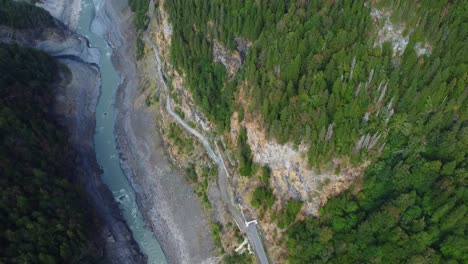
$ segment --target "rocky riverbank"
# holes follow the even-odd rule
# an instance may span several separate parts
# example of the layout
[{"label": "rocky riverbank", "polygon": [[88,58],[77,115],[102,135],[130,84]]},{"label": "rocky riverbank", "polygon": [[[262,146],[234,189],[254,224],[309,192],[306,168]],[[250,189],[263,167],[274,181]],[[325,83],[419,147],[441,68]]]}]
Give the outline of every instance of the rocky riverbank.
[{"label": "rocky riverbank", "polygon": [[71,143],[77,152],[76,163],[80,165],[77,169],[83,177],[77,180],[85,190],[88,198],[100,218],[102,224],[101,232],[98,236],[100,246],[104,245],[106,258],[113,263],[146,263],[145,259],[141,254],[126,225],[120,214],[120,210],[115,202],[111,193],[101,180],[101,172],[95,157],[93,137],[95,126],[95,117],[94,113],[99,95],[101,81],[98,67],[68,59],[59,60],[68,67],[72,74],[71,80],[65,82],[57,88],[55,111],[59,120],[69,131]]},{"label": "rocky riverbank", "polygon": [[117,143],[121,152],[122,165],[136,192],[140,208],[148,225],[152,228],[164,252],[169,263],[216,263],[215,248],[211,234],[208,218],[201,208],[200,204],[183,175],[172,166],[165,152],[164,146],[154,119],[154,110],[146,106],[145,101],[147,92],[139,88],[143,77],[138,74],[135,59],[135,35],[132,23],[132,15],[124,1],[109,1],[103,0],[97,8],[97,18],[92,29],[103,34],[114,49],[112,60],[121,77],[121,84],[117,93],[116,102],[116,133]]}]

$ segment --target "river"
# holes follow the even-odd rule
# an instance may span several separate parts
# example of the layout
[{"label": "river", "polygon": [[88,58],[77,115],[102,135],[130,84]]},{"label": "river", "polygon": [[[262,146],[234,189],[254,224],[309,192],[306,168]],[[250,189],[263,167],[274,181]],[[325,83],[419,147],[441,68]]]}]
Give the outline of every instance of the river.
[{"label": "river", "polygon": [[[99,49],[101,55],[99,64],[100,68],[102,83],[101,92],[96,111],[96,129],[94,139],[97,160],[103,171],[103,181],[113,193],[114,197],[118,202],[124,218],[129,228],[132,232],[134,239],[138,244],[142,253],[148,257],[148,263],[153,264],[167,263],[165,256],[158,242],[151,231],[146,227],[141,213],[136,203],[135,193],[130,183],[120,167],[119,157],[114,135],[115,117],[115,97],[116,91],[120,83],[120,78],[111,61],[112,49],[106,42],[103,36],[96,34],[91,31],[91,24],[94,19],[96,11],[94,2],[91,0],[82,0],[78,32],[88,38],[90,46]],[[94,0],[97,2],[101,0]]]}]

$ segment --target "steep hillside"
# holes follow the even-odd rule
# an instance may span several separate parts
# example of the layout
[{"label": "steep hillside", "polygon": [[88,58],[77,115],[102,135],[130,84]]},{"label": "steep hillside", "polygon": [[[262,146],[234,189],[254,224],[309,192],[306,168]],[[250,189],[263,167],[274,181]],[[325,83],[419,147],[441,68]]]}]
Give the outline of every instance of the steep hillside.
[{"label": "steep hillside", "polygon": [[[238,197],[252,205],[253,214],[260,216],[273,260],[295,263],[342,262],[462,262],[467,260],[466,236],[467,124],[467,31],[468,5],[463,1],[262,1],[177,1],[167,0],[156,3],[164,31],[154,32],[166,61],[165,68],[170,75],[173,91],[184,119],[194,121],[202,128],[215,127],[226,143],[226,154],[233,154],[230,170],[237,172],[234,181]],[[210,120],[201,124],[194,108],[200,108]],[[237,71],[237,56],[242,64]],[[189,106],[192,98],[197,107]],[[165,46],[170,48],[170,54],[165,53]]]},{"label": "steep hillside", "polygon": [[[100,73],[96,63],[99,59],[99,50],[88,47],[87,39],[73,32],[62,23],[40,8],[25,3],[6,0],[0,2],[0,91],[0,106],[2,113],[0,117],[0,181],[2,192],[0,203],[1,224],[0,233],[0,263],[108,263],[144,263],[145,261],[122,218],[117,204],[108,188],[104,185],[100,176],[102,173],[96,161],[93,138],[95,123],[95,111],[101,84]],[[70,11],[69,1],[55,2]]]},{"label": "steep hillside", "polygon": [[10,0],[0,0],[1,9],[0,10],[0,25],[4,25],[12,28],[23,29],[30,28],[35,26],[39,28],[52,26],[55,25],[54,21],[51,15],[46,11],[29,4],[26,2],[17,2]]},{"label": "steep hillside", "polygon": [[0,133],[2,140],[0,144],[0,186],[1,191],[0,210],[2,217],[0,239],[1,247],[0,261],[6,263],[66,263],[96,261],[96,250],[88,248],[94,227],[88,224],[94,218],[84,202],[85,200],[80,190],[69,181],[75,177],[72,149],[68,146],[65,131],[54,121],[51,110],[53,98],[52,83],[57,81],[56,73],[60,71],[60,66],[50,57],[44,53],[14,45],[0,44],[0,99]]},{"label": "steep hillside", "polygon": [[[0,241],[0,263],[51,263],[96,262],[99,258],[99,250],[90,248],[92,234],[97,226],[81,192],[71,181],[75,176],[73,158],[74,153],[68,144],[65,130],[57,124],[53,117],[53,87],[59,80],[57,73],[69,74],[66,68],[45,53],[19,46],[0,43],[0,138],[0,188],[2,193],[0,203],[1,226]],[[47,12],[24,3],[14,3],[10,1],[1,1],[0,14],[0,25],[6,25],[13,29],[26,29],[32,26],[47,27],[55,25],[53,19]],[[88,225],[90,218],[94,225]]]}]

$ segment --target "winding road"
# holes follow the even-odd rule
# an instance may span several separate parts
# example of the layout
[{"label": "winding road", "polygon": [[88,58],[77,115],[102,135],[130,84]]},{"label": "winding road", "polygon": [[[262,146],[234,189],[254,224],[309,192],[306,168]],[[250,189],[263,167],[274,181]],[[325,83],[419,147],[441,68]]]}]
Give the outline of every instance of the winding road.
[{"label": "winding road", "polygon": [[216,150],[216,154],[215,152],[206,138],[199,132],[191,127],[173,111],[169,89],[163,78],[164,75],[161,66],[161,61],[159,55],[159,48],[148,38],[148,30],[144,36],[144,41],[151,46],[154,52],[154,56],[157,63],[155,70],[157,73],[167,96],[166,99],[166,110],[173,119],[191,134],[198,138],[202,143],[209,156],[219,167],[218,184],[222,198],[228,209],[241,231],[245,233],[252,244],[258,260],[262,264],[269,264],[268,258],[264,249],[262,241],[257,228],[257,222],[252,221],[248,222],[244,217],[244,216],[235,203],[228,182],[229,174],[224,162],[224,159],[217,144],[215,142]]}]

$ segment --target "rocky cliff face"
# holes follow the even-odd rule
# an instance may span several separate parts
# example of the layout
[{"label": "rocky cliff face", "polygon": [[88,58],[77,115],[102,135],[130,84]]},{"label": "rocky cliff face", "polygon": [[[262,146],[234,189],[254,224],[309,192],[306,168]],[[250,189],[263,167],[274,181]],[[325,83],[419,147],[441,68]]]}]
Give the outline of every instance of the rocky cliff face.
[{"label": "rocky cliff face", "polygon": [[220,63],[224,65],[227,71],[230,78],[234,77],[237,72],[241,66],[242,61],[240,55],[238,51],[231,52],[224,48],[219,42],[215,40],[214,42],[213,49],[213,54],[214,62],[216,63]]},{"label": "rocky cliff face", "polygon": [[325,204],[329,198],[338,194],[347,189],[356,179],[362,172],[369,163],[365,163],[358,167],[353,167],[347,164],[345,160],[341,159],[333,159],[327,168],[317,169],[310,168],[307,158],[307,153],[309,146],[301,145],[296,148],[291,144],[282,145],[266,138],[265,133],[260,126],[260,121],[253,119],[246,119],[243,123],[247,130],[248,138],[248,143],[252,150],[253,158],[255,162],[269,167],[271,170],[270,186],[274,189],[274,194],[279,200],[278,202],[283,203],[287,200],[292,199],[300,200],[304,202],[304,209],[306,214],[312,214],[318,216],[318,209]]}]

